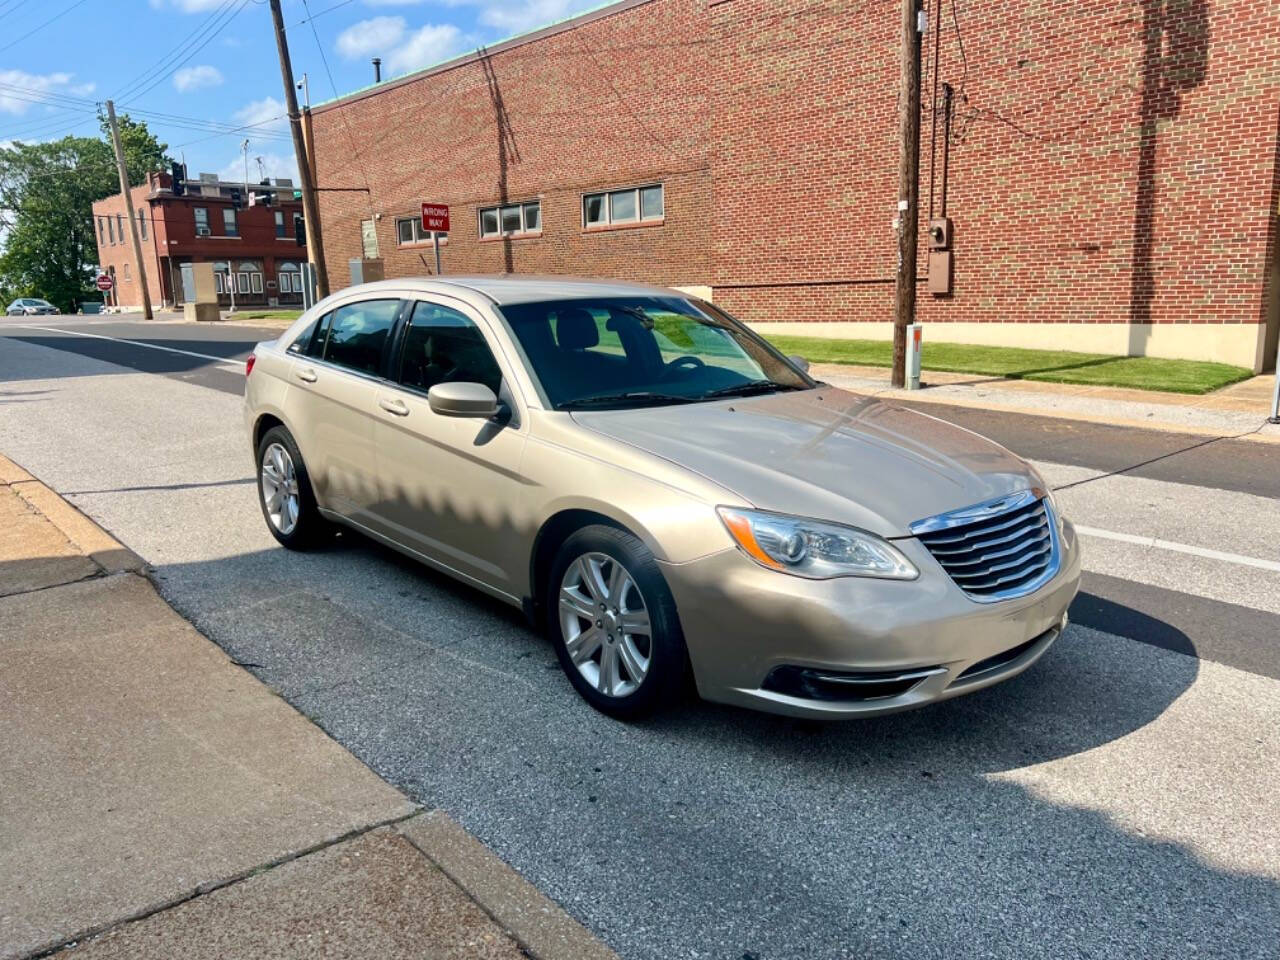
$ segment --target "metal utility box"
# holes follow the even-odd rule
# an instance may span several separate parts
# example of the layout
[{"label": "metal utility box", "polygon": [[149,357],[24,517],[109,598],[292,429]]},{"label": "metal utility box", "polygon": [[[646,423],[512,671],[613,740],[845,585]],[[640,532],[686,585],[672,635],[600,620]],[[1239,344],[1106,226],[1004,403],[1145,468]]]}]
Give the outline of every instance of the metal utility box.
[{"label": "metal utility box", "polygon": [[382,259],[369,259],[353,258],[349,262],[351,281],[351,286],[378,281],[385,279],[384,265]]},{"label": "metal utility box", "polygon": [[949,250],[933,250],[929,252],[928,263],[928,291],[935,296],[948,296],[952,294],[953,276],[953,252]]},{"label": "metal utility box", "polygon": [[184,304],[184,319],[191,321],[217,321],[221,319],[214,276],[214,264],[210,262],[199,262],[183,265],[184,293],[190,293],[190,298]]}]

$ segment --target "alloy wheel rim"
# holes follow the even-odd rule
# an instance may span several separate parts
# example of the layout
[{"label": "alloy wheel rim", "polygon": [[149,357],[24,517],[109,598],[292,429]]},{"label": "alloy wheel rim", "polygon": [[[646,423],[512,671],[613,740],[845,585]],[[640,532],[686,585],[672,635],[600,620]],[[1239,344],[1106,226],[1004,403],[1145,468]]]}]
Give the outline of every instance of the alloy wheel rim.
[{"label": "alloy wheel rim", "polygon": [[562,638],[570,658],[580,674],[595,690],[608,697],[621,698],[634,693],[649,671],[653,648],[650,621],[644,599],[634,578],[621,562],[604,553],[592,552],[579,557],[569,565],[563,577],[559,593],[559,613]]},{"label": "alloy wheel rim", "polygon": [[273,442],[264,452],[260,473],[261,491],[268,519],[276,530],[288,536],[296,527],[299,515],[298,483],[294,464],[288,451],[281,443]]}]

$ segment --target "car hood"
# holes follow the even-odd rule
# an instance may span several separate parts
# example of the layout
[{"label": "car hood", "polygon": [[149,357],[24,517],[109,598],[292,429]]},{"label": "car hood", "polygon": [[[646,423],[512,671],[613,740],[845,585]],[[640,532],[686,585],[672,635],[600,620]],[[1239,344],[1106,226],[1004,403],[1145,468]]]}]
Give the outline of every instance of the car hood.
[{"label": "car hood", "polygon": [[702,475],[760,509],[846,523],[887,537],[907,536],[911,522],[993,499],[1039,484],[1039,479],[1028,465],[996,443],[927,414],[833,388],[712,402],[625,410],[573,412],[573,419],[585,428],[633,446]]}]

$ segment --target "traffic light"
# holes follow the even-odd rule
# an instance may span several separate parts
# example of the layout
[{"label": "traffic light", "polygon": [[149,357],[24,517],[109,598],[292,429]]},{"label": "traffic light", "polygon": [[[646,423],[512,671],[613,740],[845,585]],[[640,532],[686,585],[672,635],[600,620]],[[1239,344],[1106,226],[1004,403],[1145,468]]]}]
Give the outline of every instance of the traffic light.
[{"label": "traffic light", "polygon": [[243,198],[241,190],[238,188],[232,188],[230,191],[230,198],[233,209],[240,210],[243,205]]},{"label": "traffic light", "polygon": [[273,200],[273,196],[271,192],[267,191],[252,191],[249,195],[249,207],[260,206],[271,207]]},{"label": "traffic light", "polygon": [[176,161],[171,164],[172,192],[174,196],[181,196],[185,194],[186,190],[185,186],[186,174],[186,166]]},{"label": "traffic light", "polygon": [[303,216],[295,216],[294,220],[296,245],[300,247],[306,246],[306,239],[305,222]]}]

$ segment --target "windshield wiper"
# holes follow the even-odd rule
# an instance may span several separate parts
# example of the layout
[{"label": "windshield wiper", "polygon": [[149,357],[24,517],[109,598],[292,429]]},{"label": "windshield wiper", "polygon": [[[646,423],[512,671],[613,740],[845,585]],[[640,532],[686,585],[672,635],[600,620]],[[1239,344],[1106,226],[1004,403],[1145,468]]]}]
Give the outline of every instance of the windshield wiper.
[{"label": "windshield wiper", "polygon": [[767,380],[754,380],[716,389],[702,395],[702,399],[708,399],[737,396],[743,396],[776,391],[786,391],[808,389],[807,387],[799,385],[785,384]]},{"label": "windshield wiper", "polygon": [[563,402],[558,408],[571,410],[584,407],[618,405],[639,406],[694,402],[695,398],[687,396],[648,391],[632,391],[619,393],[590,396]]}]

